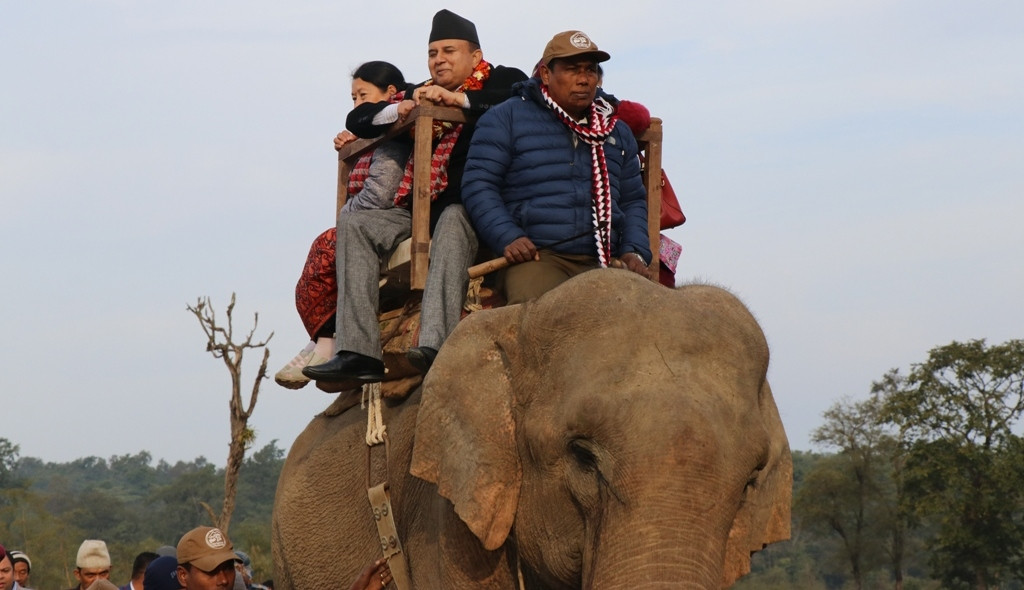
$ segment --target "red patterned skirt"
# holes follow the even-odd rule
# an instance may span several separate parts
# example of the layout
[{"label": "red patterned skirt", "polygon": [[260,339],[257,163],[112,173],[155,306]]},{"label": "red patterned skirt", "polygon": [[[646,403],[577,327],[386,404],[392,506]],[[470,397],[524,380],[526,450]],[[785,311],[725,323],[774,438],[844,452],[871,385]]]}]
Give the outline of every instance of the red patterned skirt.
[{"label": "red patterned skirt", "polygon": [[316,335],[336,313],[338,290],[336,272],[336,228],[332,227],[321,234],[313,241],[305,264],[295,290],[296,308],[304,325],[312,340],[316,340]]}]

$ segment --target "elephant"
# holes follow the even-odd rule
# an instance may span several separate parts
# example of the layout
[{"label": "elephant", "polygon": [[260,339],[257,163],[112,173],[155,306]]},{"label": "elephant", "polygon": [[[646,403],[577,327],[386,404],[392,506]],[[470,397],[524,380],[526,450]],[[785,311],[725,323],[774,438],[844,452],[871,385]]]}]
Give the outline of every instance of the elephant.
[{"label": "elephant", "polygon": [[420,386],[404,400],[385,400],[382,410],[390,441],[385,449],[366,450],[366,414],[358,409],[315,417],[292,445],[279,478],[273,515],[272,542],[278,588],[342,588],[382,552],[366,493],[367,483],[387,478],[394,518],[414,588],[562,589],[723,588],[748,572],[751,554],[789,536],[793,467],[787,438],[766,377],[769,355],[765,335],[747,308],[726,290],[709,284],[666,288],[625,270],[599,269],[580,274],[531,302],[471,313],[451,334]]}]

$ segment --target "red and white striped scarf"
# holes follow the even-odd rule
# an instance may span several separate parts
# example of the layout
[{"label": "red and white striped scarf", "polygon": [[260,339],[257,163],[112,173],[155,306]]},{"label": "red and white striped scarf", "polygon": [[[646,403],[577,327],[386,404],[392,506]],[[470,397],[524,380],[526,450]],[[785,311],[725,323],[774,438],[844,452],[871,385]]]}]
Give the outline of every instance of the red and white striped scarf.
[{"label": "red and white striped scarf", "polygon": [[587,126],[581,125],[570,116],[550,97],[546,85],[541,84],[540,88],[546,103],[564,124],[584,142],[591,146],[592,164],[592,195],[593,221],[598,259],[601,267],[607,267],[611,261],[611,228],[612,204],[610,183],[604,149],[604,142],[611,134],[618,119],[613,106],[603,98],[597,97],[590,106]]},{"label": "red and white striped scarf", "polygon": [[[430,179],[430,189],[431,201],[435,201],[448,185],[448,169],[451,153],[463,128],[463,124],[435,120],[433,127],[433,140],[437,142],[431,158]],[[491,74],[491,65],[482,59],[471,74],[455,92],[461,92],[465,90],[480,90]],[[409,158],[394,201],[396,206],[407,206],[413,185],[413,174],[414,152]],[[430,80],[425,82],[424,86],[434,83]]]},{"label": "red and white striped scarf", "polygon": [[[347,188],[347,193],[350,198],[359,193],[362,189],[369,174],[369,170],[375,150],[366,153],[359,157],[353,166],[349,174]],[[404,97],[405,91],[400,91],[393,95],[388,100],[389,104],[396,104],[401,102]]]},{"label": "red and white striped scarf", "polygon": [[359,193],[362,189],[369,174],[370,165],[375,150],[362,154],[353,166],[349,174],[347,188],[347,193],[350,198]]}]

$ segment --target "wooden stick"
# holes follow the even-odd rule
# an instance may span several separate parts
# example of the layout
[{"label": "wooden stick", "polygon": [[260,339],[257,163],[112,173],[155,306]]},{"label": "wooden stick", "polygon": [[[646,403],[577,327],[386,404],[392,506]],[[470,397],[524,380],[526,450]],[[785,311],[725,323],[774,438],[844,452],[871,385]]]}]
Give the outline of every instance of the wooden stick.
[{"label": "wooden stick", "polygon": [[[499,257],[473,266],[468,269],[470,279],[478,278],[495,271],[507,268],[511,264],[503,257]],[[581,238],[591,234],[593,230],[588,230],[579,234],[562,239],[552,243],[539,251],[551,250],[552,248]],[[606,222],[603,222],[597,226],[600,230]]]},{"label": "wooden stick", "polygon": [[509,266],[511,264],[503,257],[499,257],[473,266],[468,269],[470,279],[475,279],[486,275],[492,272],[503,269]]}]

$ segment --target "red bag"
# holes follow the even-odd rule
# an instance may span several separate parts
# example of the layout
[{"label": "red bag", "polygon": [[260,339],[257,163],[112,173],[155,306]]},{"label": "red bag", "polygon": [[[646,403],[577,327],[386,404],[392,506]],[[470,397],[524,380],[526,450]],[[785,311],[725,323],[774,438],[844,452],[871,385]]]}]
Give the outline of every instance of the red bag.
[{"label": "red bag", "polygon": [[664,169],[661,171],[662,177],[661,210],[660,227],[662,230],[676,227],[682,225],[686,220],[670,182]]}]

